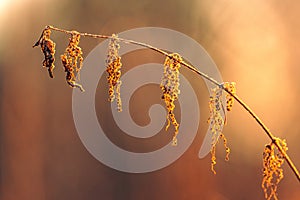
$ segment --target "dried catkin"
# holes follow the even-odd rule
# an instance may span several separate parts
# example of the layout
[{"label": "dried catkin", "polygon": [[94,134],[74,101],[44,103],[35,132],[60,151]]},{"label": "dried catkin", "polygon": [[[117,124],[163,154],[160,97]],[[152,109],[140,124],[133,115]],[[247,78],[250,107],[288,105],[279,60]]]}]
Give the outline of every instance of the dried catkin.
[{"label": "dried catkin", "polygon": [[217,88],[212,89],[212,92],[210,98],[209,104],[210,116],[208,120],[208,123],[210,123],[210,131],[212,135],[211,146],[212,144],[211,151],[211,169],[214,174],[216,174],[214,167],[216,164],[216,145],[220,137],[223,141],[223,144],[225,148],[226,152],[226,155],[225,160],[228,161],[229,159],[230,149],[227,145],[227,140],[225,136],[222,132],[222,129],[225,123],[225,121],[222,116],[221,113],[225,113],[222,102],[222,97],[223,93],[221,88],[217,86]]},{"label": "dried catkin", "polygon": [[119,55],[119,50],[120,46],[118,42],[118,36],[114,33],[109,40],[108,53],[106,61],[106,70],[108,74],[107,79],[107,80],[109,87],[108,91],[109,93],[109,101],[113,102],[116,98],[118,111],[121,112],[122,110],[122,103],[120,93],[120,87],[122,83],[120,79],[121,75],[121,66],[122,68],[121,58]]},{"label": "dried catkin", "polygon": [[76,77],[79,77],[79,75],[83,62],[83,53],[80,47],[78,46],[80,41],[80,34],[76,31],[72,31],[71,36],[69,39],[69,43],[63,55],[61,55],[62,64],[63,64],[66,74],[66,80],[69,85],[74,88],[78,88],[82,91],[84,91],[84,90],[81,85],[77,83],[77,81]]},{"label": "dried catkin", "polygon": [[279,151],[277,149],[277,145],[276,147],[275,142],[281,147],[284,153],[286,153],[287,149],[287,145],[285,140],[281,140],[280,138],[276,138],[275,141],[270,143],[271,144],[266,145],[263,154],[263,174],[262,187],[264,191],[265,197],[267,200],[271,200],[272,199],[276,200],[278,199],[277,194],[277,188],[279,183],[283,178],[283,172],[282,165],[284,162],[284,158],[283,154]]},{"label": "dried catkin", "polygon": [[39,40],[40,41],[37,41],[33,47],[40,45],[42,51],[44,55],[43,66],[47,68],[49,73],[49,75],[52,79],[54,76],[53,71],[55,67],[54,65],[55,59],[55,48],[56,44],[50,39],[51,32],[52,31],[48,28],[44,30]]},{"label": "dried catkin", "polygon": [[160,86],[161,89],[163,93],[162,98],[165,102],[167,110],[167,123],[166,130],[168,129],[171,123],[172,123],[175,129],[174,136],[173,135],[172,145],[176,146],[177,144],[177,136],[179,128],[179,124],[176,119],[175,116],[174,112],[175,106],[175,102],[178,98],[179,92],[180,94],[179,85],[179,68],[181,67],[180,63],[182,59],[180,55],[176,53],[173,53],[166,57],[164,64],[164,71]]}]

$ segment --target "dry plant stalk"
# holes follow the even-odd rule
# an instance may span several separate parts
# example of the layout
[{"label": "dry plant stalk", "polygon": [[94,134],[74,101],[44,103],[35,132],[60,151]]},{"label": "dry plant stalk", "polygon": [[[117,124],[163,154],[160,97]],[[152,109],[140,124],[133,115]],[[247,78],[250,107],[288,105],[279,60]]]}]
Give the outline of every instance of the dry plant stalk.
[{"label": "dry plant stalk", "polygon": [[63,55],[61,55],[62,64],[63,64],[66,74],[66,80],[69,85],[73,88],[78,88],[82,91],[84,91],[83,87],[79,84],[78,85],[76,77],[79,77],[79,75],[83,62],[83,57],[82,55],[83,53],[80,47],[78,46],[80,41],[80,36],[81,36],[77,31],[73,31],[71,32],[71,36],[69,39],[69,43]]},{"label": "dry plant stalk", "polygon": [[[222,112],[225,116],[225,111],[222,103],[223,91],[221,87],[217,87],[212,89],[212,92],[210,98],[209,104],[210,116],[208,120],[208,123],[210,123],[210,130],[212,135],[212,139],[211,144],[212,145],[211,150],[211,170],[215,175],[216,173],[214,167],[216,164],[216,145],[221,137],[222,141],[223,139],[223,144],[225,148],[226,154],[225,160],[228,161],[229,159],[230,149],[227,145],[227,140],[225,136],[222,132],[223,126],[225,125],[225,121],[222,116],[221,114]],[[228,83],[224,83],[224,85],[227,84]]]},{"label": "dry plant stalk", "polygon": [[278,199],[277,194],[277,188],[279,183],[283,178],[283,172],[282,165],[284,162],[284,158],[280,151],[279,153],[278,151],[275,144],[276,143],[281,146],[285,153],[288,150],[287,145],[285,140],[281,140],[280,138],[276,138],[276,140],[265,146],[265,147],[263,155],[263,174],[262,187],[264,191],[265,197],[267,200],[271,200],[272,199],[276,200]]},{"label": "dry plant stalk", "polygon": [[173,53],[166,57],[164,64],[164,71],[160,86],[161,89],[163,93],[162,98],[165,102],[167,111],[167,124],[165,129],[168,130],[169,127],[171,123],[172,123],[175,129],[174,135],[172,141],[172,145],[175,146],[177,145],[177,136],[179,128],[179,124],[176,119],[175,116],[174,112],[175,106],[175,102],[178,98],[179,92],[180,94],[179,85],[179,68],[181,67],[180,63],[182,59],[180,55],[176,53]]},{"label": "dry plant stalk", "polygon": [[51,31],[51,29],[47,28],[48,29],[44,29],[41,36],[37,42],[32,46],[35,47],[39,45],[40,45],[42,51],[44,55],[43,67],[45,67],[48,69],[49,75],[52,79],[54,77],[53,72],[54,68],[55,68],[54,64],[55,58],[55,48],[56,44],[50,39]]},{"label": "dry plant stalk", "polygon": [[[121,111],[120,87],[121,83],[120,79],[121,75],[121,58],[118,52],[120,47],[118,43],[119,42],[141,46],[152,50],[165,56],[164,71],[163,77],[160,86],[163,92],[162,99],[165,101],[168,112],[166,130],[167,130],[172,122],[175,131],[172,142],[173,146],[177,144],[177,137],[179,126],[174,114],[175,105],[174,103],[178,98],[179,92],[179,69],[182,65],[202,77],[206,79],[217,86],[212,91],[209,103],[210,115],[207,123],[211,123],[212,142],[211,155],[211,170],[215,173],[214,167],[216,163],[216,145],[219,139],[222,138],[226,153],[225,160],[229,160],[230,149],[227,145],[227,140],[225,136],[222,132],[222,128],[226,123],[226,118],[225,111],[221,102],[223,96],[222,92],[226,91],[226,110],[231,111],[235,99],[249,114],[250,114],[264,131],[271,141],[265,148],[263,156],[263,176],[262,187],[265,194],[265,198],[269,200],[274,199],[278,199],[276,193],[279,182],[283,179],[283,174],[282,165],[285,159],[299,181],[300,181],[300,175],[296,167],[286,152],[287,150],[287,145],[285,141],[275,137],[266,126],[259,118],[236,94],[235,83],[231,82],[220,83],[215,80],[206,74],[200,71],[193,66],[185,62],[178,53],[170,54],[163,50],[141,42],[120,38],[114,34],[112,36],[84,33],[80,33],[76,31],[70,31],[50,26],[46,26],[37,42],[32,47],[40,46],[44,56],[43,67],[47,67],[50,78],[54,78],[53,73],[55,57],[55,44],[50,38],[51,30],[57,31],[71,35],[69,44],[65,52],[61,57],[63,65],[67,73],[66,78],[69,86],[78,88],[83,91],[82,86],[76,82],[76,76],[78,76],[83,62],[82,51],[79,45],[80,36],[109,39],[108,55],[106,60],[108,76],[107,79],[109,86],[109,100],[113,101],[116,97],[118,106],[118,110]],[[225,119],[222,118],[221,112],[225,115]]]},{"label": "dry plant stalk", "polygon": [[118,36],[115,34],[113,34],[110,39],[108,49],[108,53],[106,63],[106,70],[108,74],[107,79],[107,81],[109,85],[109,91],[108,89],[109,95],[109,101],[112,102],[116,99],[117,101],[117,108],[120,113],[122,110],[122,103],[120,93],[120,87],[122,83],[120,79],[121,75],[121,66],[122,68],[121,58],[119,55],[119,50],[120,46],[118,42]]}]

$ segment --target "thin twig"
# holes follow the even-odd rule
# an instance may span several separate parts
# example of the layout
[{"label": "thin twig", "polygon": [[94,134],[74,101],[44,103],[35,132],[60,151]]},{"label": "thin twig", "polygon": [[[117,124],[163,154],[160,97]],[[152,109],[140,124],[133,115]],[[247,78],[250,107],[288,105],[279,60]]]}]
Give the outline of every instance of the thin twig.
[{"label": "thin twig", "polygon": [[277,147],[280,152],[283,156],[294,173],[299,182],[300,182],[300,176],[299,172],[294,164],[288,155],[282,148],[282,147],[278,142],[276,138],[267,127],[255,113],[250,108],[247,104],[242,101],[238,96],[233,94],[229,91],[227,89],[223,88],[226,92],[230,94],[240,105],[242,105],[245,110],[252,116],[265,132],[271,140]]},{"label": "thin twig", "polygon": [[[211,82],[221,88],[229,94],[248,112],[256,121],[259,125],[264,131],[271,140],[277,147],[280,152],[283,156],[294,173],[299,182],[300,182],[300,175],[296,167],[288,155],[282,148],[281,146],[276,139],[276,138],[270,131],[267,127],[247,104],[240,98],[236,95],[230,92],[228,89],[224,88],[222,83],[220,83],[212,78],[206,74],[200,71],[191,65],[187,63],[184,61],[179,61],[181,64],[190,70]],[[118,39],[120,41],[128,44],[132,44],[144,47],[150,49],[159,53],[165,56],[172,58],[168,52],[145,43],[135,41],[122,38],[115,38],[113,39]],[[109,39],[113,38],[110,36],[97,34],[83,33],[79,33],[81,36],[95,38]],[[51,26],[46,26],[45,29],[49,29],[57,31],[68,34],[72,34],[73,32],[74,31],[70,31]]]}]

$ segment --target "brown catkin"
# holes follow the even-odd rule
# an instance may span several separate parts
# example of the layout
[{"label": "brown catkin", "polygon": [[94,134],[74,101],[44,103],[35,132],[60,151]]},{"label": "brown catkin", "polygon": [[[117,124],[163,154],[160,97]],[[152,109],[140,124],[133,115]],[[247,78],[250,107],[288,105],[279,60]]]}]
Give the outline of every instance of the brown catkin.
[{"label": "brown catkin", "polygon": [[77,31],[73,31],[71,32],[71,36],[69,39],[69,43],[63,55],[61,55],[61,60],[65,70],[66,74],[66,80],[69,85],[73,88],[78,88],[82,91],[84,91],[84,90],[81,85],[77,83],[77,81],[76,77],[79,77],[79,75],[83,62],[83,53],[80,47],[78,46],[80,41],[80,35]]},{"label": "brown catkin", "polygon": [[108,74],[107,79],[107,80],[109,87],[108,91],[109,93],[109,101],[113,102],[116,98],[117,104],[117,108],[120,113],[122,110],[122,104],[120,92],[120,88],[122,83],[120,79],[121,75],[121,66],[122,68],[121,58],[119,55],[119,50],[120,46],[118,42],[118,36],[115,34],[113,34],[110,39],[109,42],[108,49],[108,53],[106,61],[106,70]]},{"label": "brown catkin", "polygon": [[278,199],[277,194],[277,188],[279,183],[283,178],[283,171],[282,167],[281,167],[284,162],[284,157],[281,152],[277,150],[277,145],[276,147],[275,142],[281,147],[285,154],[287,150],[287,145],[285,140],[281,140],[280,138],[276,138],[275,141],[270,143],[271,144],[266,145],[263,154],[263,174],[262,187],[264,191],[265,197],[268,200],[276,200]]},{"label": "brown catkin", "polygon": [[180,94],[179,85],[179,68],[181,67],[180,62],[182,62],[182,59],[180,55],[176,53],[173,53],[166,57],[164,64],[164,71],[160,86],[161,89],[163,93],[162,98],[165,102],[167,110],[167,123],[166,130],[168,129],[171,123],[172,123],[175,129],[174,136],[173,135],[172,145],[176,146],[177,144],[177,136],[179,128],[179,124],[176,119],[175,116],[174,112],[175,106],[175,102],[178,98],[179,92]]},{"label": "brown catkin", "polygon": [[43,32],[40,38],[33,46],[34,47],[40,45],[42,51],[44,55],[43,66],[44,68],[45,66],[48,70],[49,75],[52,79],[54,76],[53,71],[55,67],[54,65],[55,59],[55,48],[56,44],[50,39],[51,31],[49,28],[46,28]]},{"label": "brown catkin", "polygon": [[216,145],[220,137],[223,141],[223,144],[225,148],[226,152],[226,155],[225,160],[228,161],[229,159],[230,149],[227,145],[227,140],[225,136],[222,132],[223,126],[225,125],[225,121],[221,115],[222,111],[225,115],[225,113],[222,102],[222,97],[223,93],[222,88],[218,87],[213,89],[212,88],[212,92],[210,98],[209,104],[210,116],[208,120],[208,123],[210,123],[210,131],[212,135],[211,146],[212,144],[211,151],[211,169],[214,174],[216,174],[214,167],[216,164]]}]

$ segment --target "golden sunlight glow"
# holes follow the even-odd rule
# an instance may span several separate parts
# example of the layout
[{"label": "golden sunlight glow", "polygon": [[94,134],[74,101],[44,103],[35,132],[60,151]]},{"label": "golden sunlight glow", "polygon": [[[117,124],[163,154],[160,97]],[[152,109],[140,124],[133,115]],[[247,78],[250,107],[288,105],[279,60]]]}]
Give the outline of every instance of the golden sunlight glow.
[{"label": "golden sunlight glow", "polygon": [[15,0],[0,0],[0,29],[3,23],[5,23],[6,19],[7,21],[6,16],[7,16],[9,11],[12,6],[12,4],[13,4],[17,1]]},{"label": "golden sunlight glow", "polygon": [[[228,73],[235,74],[233,78],[238,77],[238,84],[246,91],[252,91],[241,94],[245,98],[249,100],[252,106],[256,107],[259,112],[264,113],[264,119],[275,122],[282,122],[282,118],[289,119],[289,112],[292,108],[292,104],[286,105],[284,110],[278,115],[274,115],[273,111],[281,104],[285,101],[286,96],[277,91],[285,91],[286,94],[293,94],[293,88],[290,84],[289,80],[288,55],[286,40],[285,25],[268,4],[260,1],[254,1],[250,4],[237,3],[231,6],[234,12],[228,14],[228,20],[224,28],[228,31],[219,37],[226,43],[227,48],[232,54],[227,61],[226,68]],[[248,6],[252,6],[256,8],[255,12],[248,11]]]},{"label": "golden sunlight glow", "polygon": [[9,5],[10,4],[14,2],[13,0],[0,0],[0,9],[1,13],[3,11],[5,11],[5,8],[6,10]]},{"label": "golden sunlight glow", "polygon": [[[209,35],[211,48],[210,52],[216,59],[224,81],[236,81],[238,91],[237,95],[246,100],[248,105],[256,110],[255,111],[266,123],[280,134],[284,134],[286,127],[280,124],[286,124],[290,122],[296,100],[294,87],[290,77],[293,70],[290,59],[291,50],[289,44],[290,38],[286,23],[278,13],[279,8],[266,1],[255,0],[248,2],[234,0],[230,1],[222,0],[217,0],[217,2],[203,2],[198,1],[194,8],[208,8],[207,17],[209,24],[209,28],[214,33]],[[257,142],[264,145],[259,134],[252,134],[258,130],[252,123],[247,122],[240,125],[235,124],[237,131],[242,129],[253,135],[250,139],[243,141],[252,149],[261,150]],[[246,117],[242,120],[243,113],[236,110],[231,115],[230,121],[240,121],[247,120]],[[250,151],[241,153],[248,160],[251,155]],[[200,22],[204,19],[199,19]],[[197,13],[195,10],[195,17]],[[283,103],[288,101],[290,103]]]}]

